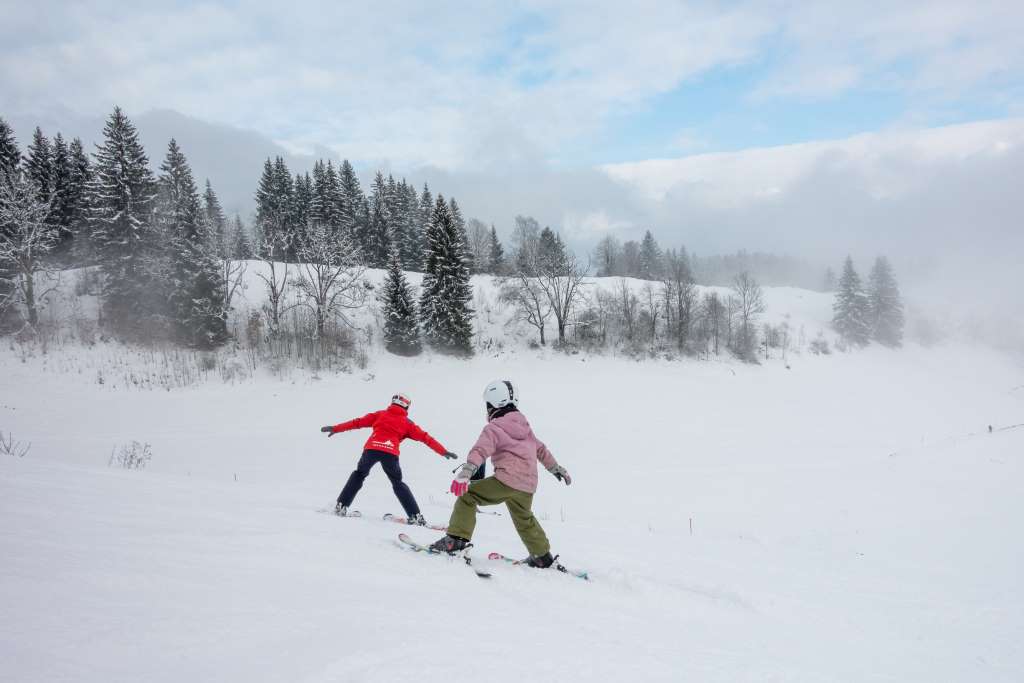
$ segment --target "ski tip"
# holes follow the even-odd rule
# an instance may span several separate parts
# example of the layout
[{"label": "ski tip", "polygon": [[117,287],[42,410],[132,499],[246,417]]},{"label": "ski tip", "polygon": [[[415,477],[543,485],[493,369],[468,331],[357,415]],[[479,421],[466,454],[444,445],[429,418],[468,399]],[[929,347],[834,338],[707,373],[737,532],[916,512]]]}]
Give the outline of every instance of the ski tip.
[{"label": "ski tip", "polygon": [[391,513],[386,513],[382,516],[384,520],[390,520],[395,516]]}]

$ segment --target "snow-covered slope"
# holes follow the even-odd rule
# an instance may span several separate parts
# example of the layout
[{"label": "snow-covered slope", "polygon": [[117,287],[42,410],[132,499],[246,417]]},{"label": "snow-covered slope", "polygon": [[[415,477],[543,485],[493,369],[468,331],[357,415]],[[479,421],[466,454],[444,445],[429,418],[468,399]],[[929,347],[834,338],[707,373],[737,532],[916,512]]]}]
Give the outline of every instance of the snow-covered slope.
[{"label": "snow-covered slope", "polygon": [[[87,374],[42,370],[44,360],[1,355],[0,428],[34,444],[26,458],[0,457],[0,670],[5,681],[446,681],[450,680],[947,681],[1018,681],[1024,679],[1024,588],[1018,575],[1024,563],[1023,428],[1006,428],[1024,421],[1024,369],[1004,358],[960,347],[910,348],[896,353],[880,349],[755,366],[519,353],[461,361],[430,356],[398,361],[379,354],[364,372],[290,381],[258,377],[239,385],[211,382],[171,392],[117,390]],[[393,544],[400,527],[375,517],[400,510],[381,471],[374,471],[356,502],[365,519],[338,519],[315,511],[331,505],[360,452],[360,433],[325,439],[317,428],[381,406],[396,389],[414,396],[412,416],[450,448],[463,455],[484,422],[479,391],[496,376],[519,383],[524,413],[575,479],[567,488],[544,473],[534,506],[564,563],[590,570],[592,582],[500,565],[485,582],[454,562],[404,551]],[[403,448],[402,469],[431,522],[447,520],[451,465],[416,443]],[[483,515],[474,540],[481,552],[523,553],[508,517]],[[153,462],[141,472],[107,468],[111,447],[134,439],[152,444]],[[438,534],[413,528],[416,539],[430,541]]]}]

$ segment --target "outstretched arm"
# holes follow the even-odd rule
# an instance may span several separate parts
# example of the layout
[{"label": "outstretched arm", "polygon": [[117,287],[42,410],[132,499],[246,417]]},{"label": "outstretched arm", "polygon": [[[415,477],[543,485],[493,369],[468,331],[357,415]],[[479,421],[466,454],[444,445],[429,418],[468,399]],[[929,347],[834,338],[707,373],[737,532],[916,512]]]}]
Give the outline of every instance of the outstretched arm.
[{"label": "outstretched arm", "polygon": [[449,453],[447,449],[422,428],[410,420],[408,430],[409,437],[426,445],[440,455],[445,456]]},{"label": "outstretched arm", "polygon": [[555,477],[567,485],[571,484],[571,478],[567,470],[560,465],[545,445],[541,442],[538,448],[537,457],[543,466]]},{"label": "outstretched arm", "polygon": [[375,422],[379,414],[378,412],[373,412],[358,418],[331,426],[323,428],[322,431],[328,432],[331,435],[338,433],[355,429],[371,427]]}]

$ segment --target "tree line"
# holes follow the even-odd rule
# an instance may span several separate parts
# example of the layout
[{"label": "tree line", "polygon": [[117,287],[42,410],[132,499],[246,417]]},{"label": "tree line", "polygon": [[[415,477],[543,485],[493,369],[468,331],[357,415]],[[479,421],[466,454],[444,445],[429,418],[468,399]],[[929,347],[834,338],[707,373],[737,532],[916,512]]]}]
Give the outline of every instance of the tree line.
[{"label": "tree line", "polygon": [[[201,193],[183,151],[172,138],[158,173],[153,173],[132,122],[116,107],[92,156],[85,153],[80,139],[66,143],[59,133],[51,141],[37,128],[23,156],[9,126],[0,118],[0,309],[10,322],[17,301],[29,326],[38,324],[37,274],[68,265],[98,266],[95,287],[105,328],[126,340],[165,336],[194,348],[213,348],[228,340],[227,317],[251,258],[264,262],[256,274],[266,287],[266,305],[246,329],[275,336],[288,312],[304,308],[314,337],[323,337],[335,321],[346,321],[346,311],[365,305],[368,290],[363,274],[366,267],[386,268],[387,276],[379,292],[385,345],[392,352],[413,356],[426,346],[464,356],[473,352],[472,273],[498,276],[500,300],[514,309],[517,318],[537,330],[539,345],[547,344],[547,326],[553,323],[558,343],[619,344],[631,349],[667,347],[684,354],[719,353],[723,349],[752,361],[760,347],[785,346],[789,330],[758,325],[764,307],[762,287],[746,268],[729,278],[727,293],[697,291],[698,269],[717,278],[742,265],[787,267],[785,262],[761,253],[699,259],[685,249],[663,249],[648,230],[640,242],[605,237],[585,263],[566,247],[559,234],[528,216],[516,216],[508,254],[493,225],[464,217],[456,200],[377,172],[367,194],[349,162],[317,161],[310,173],[292,173],[282,158],[267,159],[256,192],[255,221],[251,235],[238,215],[229,221],[208,179]],[[846,344],[899,344],[902,336],[902,305],[890,265],[879,257],[864,292],[849,258],[837,290],[834,326]],[[585,277],[594,270],[598,276],[632,277],[648,281],[638,292],[623,279],[613,290],[591,288]],[[411,270],[424,273],[418,296],[405,275]],[[828,270],[824,287],[833,287]]]}]

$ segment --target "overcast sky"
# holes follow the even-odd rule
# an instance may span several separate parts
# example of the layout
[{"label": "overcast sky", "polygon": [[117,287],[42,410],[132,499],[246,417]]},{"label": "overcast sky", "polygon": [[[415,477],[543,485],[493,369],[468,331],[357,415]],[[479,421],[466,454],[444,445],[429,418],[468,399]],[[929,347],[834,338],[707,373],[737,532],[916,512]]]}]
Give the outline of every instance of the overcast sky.
[{"label": "overcast sky", "polygon": [[168,137],[177,136],[200,178],[209,176],[229,207],[248,214],[262,157],[286,152],[295,168],[308,164],[312,156],[349,157],[365,175],[379,166],[456,195],[466,210],[507,232],[516,213],[531,214],[562,231],[571,243],[586,248],[610,230],[628,239],[651,227],[664,245],[684,244],[699,252],[760,248],[833,261],[849,251],[861,258],[887,251],[902,270],[916,272],[955,255],[1013,267],[1024,246],[1024,191],[1024,4],[1018,1],[840,2],[546,2],[406,3],[288,2],[191,3],[51,2],[45,0],[5,6],[0,32],[0,115],[11,121],[24,145],[34,125],[94,140],[107,113],[118,103],[137,121],[152,157],[161,158]]}]

